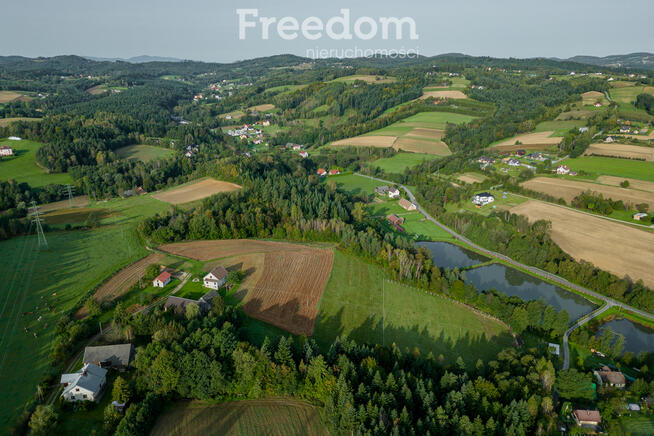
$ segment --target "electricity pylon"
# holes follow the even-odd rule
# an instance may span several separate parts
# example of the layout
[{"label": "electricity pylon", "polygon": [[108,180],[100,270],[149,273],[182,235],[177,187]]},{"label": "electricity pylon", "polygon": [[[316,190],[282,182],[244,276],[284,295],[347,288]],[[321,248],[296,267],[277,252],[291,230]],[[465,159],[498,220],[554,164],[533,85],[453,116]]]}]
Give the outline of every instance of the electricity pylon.
[{"label": "electricity pylon", "polygon": [[42,213],[39,210],[37,205],[35,201],[32,201],[30,209],[30,213],[33,225],[35,224],[38,240],[39,247],[46,248],[47,250],[48,246],[47,241],[44,234],[42,226],[43,219],[41,217]]},{"label": "electricity pylon", "polygon": [[69,207],[72,207],[73,199],[74,188],[72,185],[68,184],[64,186],[64,194],[66,194],[68,198],[69,202]]}]

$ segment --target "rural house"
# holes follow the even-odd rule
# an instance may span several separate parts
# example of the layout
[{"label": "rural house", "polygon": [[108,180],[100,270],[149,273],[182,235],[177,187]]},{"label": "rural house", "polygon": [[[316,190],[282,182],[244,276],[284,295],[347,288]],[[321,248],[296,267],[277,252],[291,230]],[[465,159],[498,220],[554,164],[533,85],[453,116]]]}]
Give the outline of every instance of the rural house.
[{"label": "rural house", "polygon": [[619,132],[622,133],[629,133],[631,129],[630,130],[630,126],[626,125],[622,125],[621,127],[620,125]]},{"label": "rural house", "polygon": [[598,108],[602,106],[603,105],[599,102],[595,102],[594,105],[594,107],[598,107]]},{"label": "rural house", "polygon": [[493,195],[487,192],[483,192],[483,193],[476,194],[473,198],[472,202],[479,207],[489,204],[495,201],[495,199]]},{"label": "rural house", "polygon": [[594,372],[599,381],[601,385],[605,384],[612,387],[620,388],[624,388],[626,385],[626,379],[624,375],[619,371],[612,371],[608,366],[604,366],[598,371]]},{"label": "rural house", "polygon": [[601,416],[599,411],[595,410],[588,410],[578,409],[573,411],[573,415],[575,420],[578,425],[591,425],[596,426],[601,423]]},{"label": "rural house", "polygon": [[21,137],[15,136],[10,136],[9,135],[8,140],[17,141],[21,141],[22,139]]},{"label": "rural house", "polygon": [[386,218],[389,223],[390,224],[397,230],[401,232],[404,232],[404,228],[400,226],[404,223],[404,219],[403,217],[399,217],[394,214],[389,214]]},{"label": "rural house", "polygon": [[510,166],[514,166],[516,167],[521,165],[520,161],[515,159],[509,159],[508,164]]},{"label": "rural house", "polygon": [[400,190],[394,187],[388,190],[388,196],[391,198],[399,198],[400,196]]},{"label": "rural house", "polygon": [[417,209],[417,206],[413,203],[403,198],[401,198],[398,203],[398,205],[408,211],[412,211]]},{"label": "rural house", "polygon": [[116,369],[123,370],[128,368],[134,356],[134,349],[132,344],[114,344],[116,345],[96,346],[90,346],[85,348],[84,352],[83,363],[85,364],[89,363],[104,368],[110,367]]},{"label": "rural house", "polygon": [[389,187],[384,185],[385,186],[379,186],[375,188],[375,193],[382,196],[386,196],[389,190]]},{"label": "rural house", "polygon": [[615,136],[607,136],[604,140],[605,143],[611,143],[615,142],[616,139]]},{"label": "rural house", "polygon": [[152,282],[154,287],[158,287],[162,288],[166,286],[166,285],[170,283],[172,277],[170,273],[168,271],[164,271],[156,277]]},{"label": "rural house", "polygon": [[204,287],[211,289],[217,290],[225,284],[228,272],[224,267],[219,265],[213,268],[208,274],[203,277],[203,283]]},{"label": "rural house", "polygon": [[640,213],[636,213],[631,217],[635,220],[639,220],[639,221],[645,218],[647,218],[648,214],[647,213],[639,212]]},{"label": "rural house", "polygon": [[323,177],[327,175],[327,171],[326,170],[322,168],[318,168],[317,173],[319,176]]},{"label": "rural house", "polygon": [[570,170],[571,169],[567,166],[565,165],[561,165],[557,167],[556,171],[558,175],[564,175],[569,174]]},{"label": "rural house", "polygon": [[107,370],[91,363],[86,363],[78,372],[67,374],[62,374],[60,381],[64,386],[64,390],[61,395],[65,400],[70,402],[83,401],[98,401],[100,398],[106,385],[106,376]]},{"label": "rural house", "polygon": [[329,175],[338,175],[340,174],[340,170],[336,169],[332,169],[329,171]]},{"label": "rural house", "polygon": [[211,290],[197,300],[173,296],[169,296],[164,306],[164,311],[171,310],[180,315],[185,313],[186,307],[190,304],[196,304],[203,314],[208,312],[211,308],[211,302],[218,294],[215,290]]},{"label": "rural house", "polygon": [[0,156],[12,156],[13,154],[13,150],[11,147],[7,146],[0,146]]},{"label": "rural house", "polygon": [[587,127],[581,127],[578,129],[579,133],[585,133],[589,131],[589,128]]},{"label": "rural house", "polygon": [[302,151],[298,154],[303,158],[307,158],[309,156],[308,152],[304,151]]}]

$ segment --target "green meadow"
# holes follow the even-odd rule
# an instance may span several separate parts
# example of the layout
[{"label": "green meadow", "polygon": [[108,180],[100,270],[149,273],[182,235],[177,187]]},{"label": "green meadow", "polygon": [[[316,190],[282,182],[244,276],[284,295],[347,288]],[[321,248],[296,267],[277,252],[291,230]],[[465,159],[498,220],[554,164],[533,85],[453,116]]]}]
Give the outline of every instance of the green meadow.
[{"label": "green meadow", "polygon": [[591,174],[591,176],[596,177],[602,175],[608,175],[620,177],[632,178],[649,181],[654,181],[654,162],[594,156],[582,156],[582,157],[566,159],[564,163],[570,167],[573,171],[584,171]]},{"label": "green meadow", "polygon": [[428,160],[432,160],[438,158],[438,156],[432,154],[414,153],[409,153],[401,152],[390,158],[384,158],[378,159],[370,163],[370,166],[377,167],[388,173],[404,173],[405,169],[410,168]]},{"label": "green meadow", "polygon": [[135,160],[146,162],[167,157],[172,155],[173,150],[167,148],[159,147],[143,144],[133,145],[120,148],[114,151],[120,159]]},{"label": "green meadow", "polygon": [[328,346],[336,337],[346,335],[357,341],[389,346],[394,343],[403,350],[418,351],[423,354],[431,352],[436,356],[443,355],[447,362],[454,362],[460,355],[468,365],[479,359],[491,359],[504,347],[510,345],[511,339],[506,328],[498,322],[475,313],[464,306],[444,297],[427,294],[423,291],[388,280],[380,268],[336,250],[333,269],[322,297],[314,337],[321,346]]},{"label": "green meadow", "polygon": [[36,164],[35,155],[37,150],[42,144],[32,141],[25,140],[15,141],[4,139],[0,141],[0,146],[11,146],[14,150],[14,156],[0,158],[0,181],[4,181],[12,179],[20,183],[27,183],[33,187],[38,187],[50,184],[63,184],[72,183],[71,177],[66,173],[49,173],[45,170]]}]

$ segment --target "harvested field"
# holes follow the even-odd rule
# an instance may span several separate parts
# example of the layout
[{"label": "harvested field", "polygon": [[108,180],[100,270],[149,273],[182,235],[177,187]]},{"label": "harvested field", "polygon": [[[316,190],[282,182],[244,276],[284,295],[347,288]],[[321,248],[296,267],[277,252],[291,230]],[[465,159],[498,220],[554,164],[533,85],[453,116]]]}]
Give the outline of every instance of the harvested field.
[{"label": "harvested field", "polygon": [[584,260],[590,262],[600,269],[608,271],[620,277],[628,276],[634,281],[642,279],[646,286],[654,287],[654,270],[651,266],[651,248],[654,244],[654,234],[634,227],[535,200],[530,200],[511,209],[511,212],[526,216],[531,222],[542,219],[551,221],[552,225],[551,235],[553,240],[566,252],[577,260]]},{"label": "harvested field", "polygon": [[572,110],[567,112],[563,112],[557,116],[558,117],[554,120],[563,121],[575,119],[586,119],[593,115],[597,113],[597,111],[591,110]]},{"label": "harvested field", "polygon": [[69,200],[63,200],[55,202],[44,204],[39,206],[39,210],[44,213],[53,211],[63,209],[74,207],[84,207],[88,206],[89,202],[89,197],[85,195],[82,196],[74,197],[71,203]]},{"label": "harvested field", "polygon": [[397,150],[402,150],[410,152],[431,154],[441,156],[447,156],[452,154],[448,146],[443,141],[428,139],[419,139],[407,136],[396,139],[392,147]]},{"label": "harvested field", "polygon": [[541,177],[537,177],[520,184],[524,188],[550,195],[556,198],[563,198],[569,203],[577,196],[583,192],[590,191],[600,194],[605,198],[609,198],[615,201],[620,200],[633,205],[641,203],[646,203],[654,207],[654,193],[647,192],[629,188],[624,188],[613,186],[599,185],[601,184],[559,178]]},{"label": "harvested field", "polygon": [[614,186],[620,186],[621,183],[626,180],[629,182],[629,188],[639,190],[646,191],[654,193],[654,182],[645,181],[636,179],[629,178],[625,178],[610,176],[603,175],[598,177],[596,181],[602,184]]},{"label": "harvested field", "polygon": [[19,93],[14,91],[0,91],[0,104],[10,102],[19,98],[23,95]]},{"label": "harvested field", "polygon": [[[539,132],[518,135],[513,137],[499,142],[491,146],[502,151],[508,151],[516,149],[516,144],[518,149],[544,149],[558,144],[562,141],[563,137],[550,137],[555,132],[551,131],[545,131]],[[518,141],[522,144],[517,144]]]},{"label": "harvested field", "polygon": [[216,404],[209,404],[198,402],[181,402],[177,404],[158,419],[150,435],[155,436],[183,435],[194,436],[218,435],[233,436],[273,435],[304,436],[315,436],[328,434],[322,423],[319,410],[315,407],[302,401],[282,399],[265,399],[236,401]]},{"label": "harvested field", "polygon": [[436,139],[441,139],[445,134],[444,130],[437,129],[423,128],[417,127],[408,132],[407,135],[421,137],[426,137]]},{"label": "harvested field", "polygon": [[594,91],[589,91],[581,94],[582,98],[582,105],[591,105],[595,103],[595,102],[599,102],[603,105],[607,104],[605,96],[602,92]]},{"label": "harvested field", "polygon": [[377,147],[384,148],[391,147],[397,138],[393,136],[359,136],[357,137],[349,138],[332,142],[330,146],[356,146]]},{"label": "harvested field", "polygon": [[423,94],[419,99],[425,99],[430,97],[437,98],[465,99],[469,97],[462,92],[457,90],[441,90],[437,91],[427,91],[423,92]]},{"label": "harvested field", "polygon": [[51,211],[43,215],[45,223],[49,225],[78,224],[83,224],[92,214],[99,220],[120,215],[117,211],[108,209],[95,207],[91,208],[85,207],[79,207],[77,208],[63,208]]},{"label": "harvested field", "polygon": [[584,154],[587,155],[594,155],[633,159],[649,161],[654,161],[654,148],[641,146],[612,143],[595,143],[590,145]]},{"label": "harvested field", "polygon": [[289,243],[252,240],[221,240],[188,242],[164,245],[160,249],[169,253],[202,261],[221,259],[218,263],[232,269],[241,269],[247,274],[238,291],[245,312],[251,316],[296,334],[312,335],[318,311],[318,304],[333,264],[333,250]]},{"label": "harvested field", "polygon": [[272,104],[263,104],[254,106],[248,108],[248,111],[257,111],[262,112],[269,111],[275,108],[276,107]]},{"label": "harvested field", "polygon": [[482,175],[474,173],[465,173],[456,178],[458,180],[468,184],[480,183],[487,179],[486,178],[486,177]]},{"label": "harvested field", "polygon": [[41,118],[18,117],[13,117],[15,118],[0,118],[0,127],[7,127],[10,123],[18,121],[31,122],[36,122],[41,121]]},{"label": "harvested field", "polygon": [[231,192],[241,189],[241,186],[233,183],[221,181],[209,178],[202,181],[155,193],[152,196],[158,200],[173,204],[182,204],[202,199],[218,193]]},{"label": "harvested field", "polygon": [[[159,263],[165,256],[158,253],[153,253],[121,270],[110,278],[98,288],[93,297],[99,302],[108,301],[112,301],[118,298],[128,291],[135,283],[144,276],[146,269],[149,265]],[[75,314],[75,318],[80,319],[86,317],[88,314],[87,308],[83,307]]]},{"label": "harvested field", "polygon": [[104,93],[108,91],[108,87],[104,84],[100,84],[86,90],[86,92],[92,95],[99,95]]}]

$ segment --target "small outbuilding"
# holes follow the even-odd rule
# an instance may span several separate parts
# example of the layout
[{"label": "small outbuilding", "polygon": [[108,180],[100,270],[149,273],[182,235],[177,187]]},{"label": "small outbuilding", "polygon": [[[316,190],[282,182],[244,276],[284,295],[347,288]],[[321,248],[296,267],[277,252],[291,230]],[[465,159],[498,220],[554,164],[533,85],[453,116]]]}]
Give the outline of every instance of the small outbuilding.
[{"label": "small outbuilding", "polygon": [[162,288],[169,284],[172,278],[172,276],[168,271],[164,271],[156,277],[153,281],[153,286]]}]

